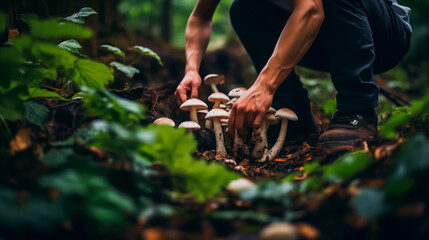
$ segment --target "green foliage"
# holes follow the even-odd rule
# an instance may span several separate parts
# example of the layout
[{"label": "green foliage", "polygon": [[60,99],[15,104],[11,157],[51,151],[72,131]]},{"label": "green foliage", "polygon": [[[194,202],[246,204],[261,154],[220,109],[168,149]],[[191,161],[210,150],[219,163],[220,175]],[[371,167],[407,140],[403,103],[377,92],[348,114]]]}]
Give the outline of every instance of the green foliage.
[{"label": "green foliage", "polygon": [[122,57],[125,57],[125,53],[119,48],[114,46],[108,45],[101,45],[101,47],[102,47],[113,53]]},{"label": "green foliage", "polygon": [[95,62],[91,60],[84,59],[80,59],[76,61],[75,66],[72,76],[71,74],[71,80],[77,85],[81,87],[89,87],[94,89],[98,89],[111,82],[114,80],[113,76],[107,66],[101,63]]},{"label": "green foliage", "polygon": [[133,123],[138,123],[145,118],[144,113],[144,108],[142,104],[129,100],[119,97],[110,92],[104,88],[100,89],[100,91],[96,91],[90,88],[86,88],[82,88],[83,94],[83,99],[85,103],[85,108],[87,109],[87,113],[104,119],[111,120],[115,122],[120,123],[126,126]]},{"label": "green foliage", "polygon": [[43,128],[44,124],[49,120],[49,114],[50,112],[48,108],[41,104],[32,101],[28,101],[24,103],[25,107],[25,117],[28,121],[29,122],[40,127],[41,128]]},{"label": "green foliage", "polygon": [[30,98],[42,97],[49,98],[56,98],[60,99],[64,101],[70,101],[70,100],[63,97],[58,94],[58,93],[44,89],[32,88],[30,88],[28,89]]},{"label": "green foliage", "polygon": [[132,66],[121,64],[123,63],[115,62],[116,61],[112,62],[109,64],[119,71],[125,74],[127,77],[131,78],[136,74],[140,73],[140,71],[136,68]]},{"label": "green foliage", "polygon": [[401,146],[395,155],[387,177],[385,186],[381,189],[367,188],[363,188],[359,194],[354,198],[354,202],[356,210],[361,216],[368,218],[378,218],[386,214],[401,202],[416,185],[420,176],[424,175],[429,169],[429,145],[427,142],[426,137],[422,134],[418,134]]},{"label": "green foliage", "polygon": [[74,23],[63,22],[59,19],[51,19],[42,21],[36,20],[29,20],[28,22],[30,26],[33,36],[37,38],[47,39],[64,38],[72,37],[73,38],[88,38],[92,36],[92,32],[90,29],[86,28]]},{"label": "green foliage", "polygon": [[66,160],[75,153],[73,149],[71,148],[64,148],[62,149],[57,150],[54,152],[50,152],[40,157],[40,160],[45,163],[51,166],[60,165],[64,164],[68,161]]},{"label": "green foliage", "polygon": [[16,230],[25,228],[36,229],[41,232],[48,232],[53,229],[66,219],[67,216],[65,211],[65,207],[61,201],[56,201],[52,202],[44,198],[37,196],[33,196],[24,203],[20,202],[16,193],[9,189],[1,187],[0,190],[0,224],[7,227],[9,229],[16,229]]},{"label": "green foliage", "polygon": [[413,104],[409,107],[398,108],[393,112],[391,117],[380,127],[380,135],[386,138],[392,138],[396,137],[398,128],[404,125],[409,124],[415,119],[421,118],[424,119],[428,115],[429,111],[429,95],[426,95],[422,100],[411,103]]},{"label": "green foliage", "polygon": [[73,15],[64,18],[65,20],[70,21],[74,23],[80,24],[84,24],[85,23],[84,18],[94,14],[99,14],[92,9],[93,8],[87,7],[83,7],[79,12],[73,14]]},{"label": "green foliage", "polygon": [[349,153],[336,160],[333,164],[325,166],[324,171],[323,177],[329,180],[334,182],[339,181],[348,181],[363,171],[368,167],[371,162],[371,157],[368,152],[360,151]]},{"label": "green foliage", "polygon": [[134,46],[134,49],[138,51],[140,54],[150,56],[156,59],[157,60],[159,65],[163,66],[163,63],[160,58],[158,54],[152,51],[151,49],[140,46]]},{"label": "green foliage", "polygon": [[383,192],[373,188],[363,188],[360,192],[354,199],[355,208],[357,213],[363,217],[370,219],[374,219],[379,217],[383,215],[389,211],[389,207],[386,201],[386,196]]},{"label": "green foliage", "polygon": [[68,40],[64,41],[57,45],[61,48],[66,50],[70,52],[78,55],[82,57],[87,57],[79,52],[79,51],[82,47],[78,41],[73,39]]}]

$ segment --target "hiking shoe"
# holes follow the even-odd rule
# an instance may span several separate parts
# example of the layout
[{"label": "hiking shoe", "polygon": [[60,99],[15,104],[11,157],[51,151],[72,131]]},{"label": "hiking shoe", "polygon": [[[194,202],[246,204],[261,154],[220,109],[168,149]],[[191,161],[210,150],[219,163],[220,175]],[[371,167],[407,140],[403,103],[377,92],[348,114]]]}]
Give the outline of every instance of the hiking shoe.
[{"label": "hiking shoe", "polygon": [[320,135],[317,145],[328,149],[332,149],[348,147],[352,148],[361,146],[363,140],[375,137],[378,135],[377,126],[377,116],[373,109],[368,110],[338,110],[331,119],[328,129]]}]

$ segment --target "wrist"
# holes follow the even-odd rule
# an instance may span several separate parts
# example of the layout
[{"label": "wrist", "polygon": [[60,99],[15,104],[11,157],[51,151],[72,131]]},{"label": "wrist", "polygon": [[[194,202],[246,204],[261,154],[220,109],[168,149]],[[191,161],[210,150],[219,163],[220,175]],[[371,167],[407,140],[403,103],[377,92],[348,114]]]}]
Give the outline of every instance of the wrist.
[{"label": "wrist", "polygon": [[291,72],[293,68],[285,68],[283,67],[277,62],[270,59],[259,75],[256,81],[255,82],[256,87],[261,88],[262,88],[266,91],[271,94],[274,94],[276,90],[281,84],[288,76]]}]

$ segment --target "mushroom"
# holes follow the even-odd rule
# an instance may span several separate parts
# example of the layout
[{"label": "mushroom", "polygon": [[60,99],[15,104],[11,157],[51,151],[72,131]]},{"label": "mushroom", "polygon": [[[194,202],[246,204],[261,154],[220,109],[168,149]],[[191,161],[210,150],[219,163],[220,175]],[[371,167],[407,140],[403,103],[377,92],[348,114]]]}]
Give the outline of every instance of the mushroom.
[{"label": "mushroom", "polygon": [[231,90],[228,94],[228,96],[232,99],[226,103],[226,111],[229,111],[232,107],[232,106],[238,99],[238,98],[242,96],[247,89],[242,87],[238,87],[240,88],[235,88]]},{"label": "mushroom", "polygon": [[241,179],[237,179],[230,182],[227,187],[227,190],[233,193],[237,194],[245,190],[255,187],[255,184],[251,181],[249,179],[243,178],[239,178]]},{"label": "mushroom", "polygon": [[244,143],[244,139],[239,135],[237,130],[235,130],[234,142],[233,151],[235,157],[240,156],[238,155],[243,155],[243,157],[247,157],[249,155],[250,151],[249,147]]},{"label": "mushroom", "polygon": [[208,74],[204,79],[204,83],[212,88],[213,92],[215,93],[219,92],[216,86],[218,84],[223,84],[225,80],[224,75],[212,74]]},{"label": "mushroom", "polygon": [[288,122],[288,120],[297,121],[298,119],[297,115],[291,110],[287,108],[282,108],[275,113],[275,117],[278,118],[282,119],[280,131],[279,135],[274,145],[259,161],[260,162],[271,161],[274,157],[278,155],[284,143],[286,137]]},{"label": "mushroom", "polygon": [[275,117],[276,110],[274,108],[270,107],[267,112],[263,120],[261,127],[253,133],[252,140],[253,143],[255,143],[251,155],[252,159],[260,159],[267,151],[268,146],[267,133],[268,129],[270,125],[278,122],[278,121]]},{"label": "mushroom", "polygon": [[155,125],[167,125],[173,127],[175,126],[175,124],[173,120],[169,118],[165,117],[160,118],[156,119],[153,123]]},{"label": "mushroom", "polygon": [[299,233],[298,228],[294,225],[290,223],[286,222],[276,222],[278,223],[273,223],[263,229],[260,234],[260,239],[263,240],[298,240],[299,238]]},{"label": "mushroom", "polygon": [[191,121],[184,121],[186,122],[182,122],[179,126],[179,128],[186,128],[188,133],[192,134],[192,130],[197,130],[201,128],[199,124],[195,122]]},{"label": "mushroom", "polygon": [[190,113],[190,117],[191,121],[198,123],[197,110],[201,110],[209,108],[208,107],[203,101],[193,98],[195,99],[190,99],[183,103],[180,107],[181,110],[184,111],[189,111]]},{"label": "mushroom", "polygon": [[224,102],[228,102],[230,100],[228,96],[223,93],[218,92],[216,93],[217,92],[213,93],[209,96],[208,101],[209,101],[214,103],[213,108],[220,108],[221,103]]},{"label": "mushroom", "polygon": [[212,109],[206,116],[206,120],[212,120],[213,122],[216,141],[216,154],[221,156],[225,158],[227,154],[224,143],[224,137],[221,124],[220,119],[225,119],[229,118],[229,115],[225,110],[221,109]]}]

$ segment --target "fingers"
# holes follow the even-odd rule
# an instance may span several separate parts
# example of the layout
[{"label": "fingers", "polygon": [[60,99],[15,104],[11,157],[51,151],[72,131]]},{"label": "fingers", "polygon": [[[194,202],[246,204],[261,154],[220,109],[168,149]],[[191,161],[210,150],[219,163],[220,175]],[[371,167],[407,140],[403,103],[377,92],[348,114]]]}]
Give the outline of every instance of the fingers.
[{"label": "fingers", "polygon": [[266,113],[262,112],[259,112],[256,116],[253,123],[253,129],[257,130],[258,129],[260,128],[262,123],[263,117],[264,117]]},{"label": "fingers", "polygon": [[200,87],[195,84],[192,84],[191,94],[191,98],[198,98],[198,87]]},{"label": "fingers", "polygon": [[186,101],[187,99],[187,90],[184,88],[180,86],[179,86],[176,91],[175,94],[177,100],[179,105],[180,105]]}]

